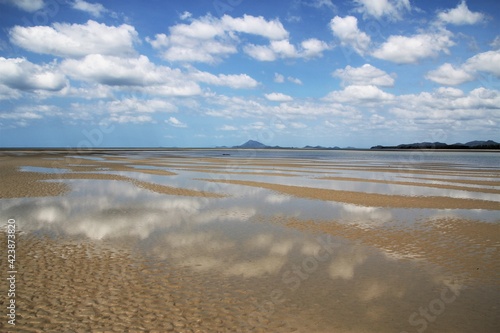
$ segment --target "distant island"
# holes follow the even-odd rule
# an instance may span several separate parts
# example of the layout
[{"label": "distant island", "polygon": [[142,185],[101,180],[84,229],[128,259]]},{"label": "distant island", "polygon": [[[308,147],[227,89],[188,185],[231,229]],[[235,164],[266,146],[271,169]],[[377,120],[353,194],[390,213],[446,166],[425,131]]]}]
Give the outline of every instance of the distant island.
[{"label": "distant island", "polygon": [[[240,145],[231,147],[229,148],[239,149],[315,149],[332,150],[336,150],[343,149],[337,146],[333,147],[313,146],[306,146],[302,148],[294,147],[271,146],[266,145],[258,141],[254,140],[248,140],[248,141]],[[227,148],[229,147],[218,147],[221,148]]]},{"label": "distant island", "polygon": [[[459,143],[449,144],[438,142],[425,142],[406,144],[402,144],[395,146],[387,146],[379,145],[369,148],[372,150],[381,150],[388,149],[386,150],[409,149],[473,149],[496,150],[500,150],[500,143],[491,140],[483,141],[478,140],[465,143]],[[233,146],[219,146],[215,148],[248,149],[299,149],[322,150],[353,150],[358,148],[351,147],[341,148],[337,146],[330,147],[318,146],[312,146],[308,145],[303,147],[294,147],[272,146],[267,145],[255,140],[249,140],[241,145]]]},{"label": "distant island", "polygon": [[402,144],[395,146],[385,146],[379,145],[371,147],[372,150],[393,149],[489,149],[496,150],[500,149],[500,143],[491,140],[483,141],[475,140],[477,141],[471,141],[464,144],[462,143],[449,144],[438,142],[425,142],[406,144]]}]

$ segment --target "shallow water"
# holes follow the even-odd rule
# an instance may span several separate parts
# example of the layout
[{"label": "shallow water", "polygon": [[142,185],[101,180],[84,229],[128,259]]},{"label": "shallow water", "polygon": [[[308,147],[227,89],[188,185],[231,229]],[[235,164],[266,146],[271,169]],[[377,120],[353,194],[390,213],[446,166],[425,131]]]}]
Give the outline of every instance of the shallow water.
[{"label": "shallow water", "polygon": [[[459,190],[353,181],[318,180],[326,175],[356,178],[419,182],[418,177],[436,177],[435,172],[454,172],[445,179],[499,181],[500,170],[492,168],[489,155],[479,168],[473,169],[471,159],[447,154],[443,161],[432,157],[432,165],[413,165],[412,169],[428,174],[390,173],[390,179],[384,171],[370,171],[371,167],[388,168],[401,157],[392,153],[377,161],[375,153],[345,154],[309,152],[296,160],[287,155],[270,161],[267,151],[261,159],[244,160],[227,158],[203,159],[218,154],[213,151],[197,158],[165,157],[159,153],[125,155],[112,154],[113,160],[95,159],[95,170],[71,171],[89,179],[76,179],[51,177],[60,169],[50,168],[38,157],[23,161],[21,170],[48,175],[42,182],[62,182],[71,189],[62,195],[0,199],[1,220],[15,218],[20,235],[27,243],[19,243],[20,271],[26,270],[18,287],[39,298],[21,297],[18,310],[20,327],[54,329],[63,327],[77,329],[107,329],[120,322],[136,329],[181,330],[189,328],[205,331],[343,332],[496,332],[500,327],[498,316],[500,293],[500,235],[498,209],[443,209],[375,207],[297,197],[258,187],[208,182],[204,180],[245,180],[340,190],[421,197],[434,196],[481,199],[500,202],[498,194]],[[226,194],[223,198],[155,193],[137,185],[128,178],[172,187]],[[50,283],[50,293],[63,303],[54,305],[48,296],[38,295],[48,284],[35,276],[49,276],[55,268],[68,289]],[[121,295],[105,288],[92,301],[85,299],[103,284],[112,283],[118,266]],[[134,307],[133,298],[151,317],[135,314],[126,320],[120,318]],[[70,274],[80,266],[93,273],[82,280]],[[78,304],[90,302],[76,321],[70,321]],[[66,254],[69,250],[88,254],[102,248],[97,257]],[[145,173],[139,169],[176,172],[169,176]],[[113,170],[113,166],[133,165],[137,172]],[[500,186],[467,185],[471,188],[500,190]],[[128,177],[117,179],[95,179],[95,174]],[[76,168],[77,156],[68,160],[67,169]],[[288,173],[294,176],[270,176],[268,172]],[[23,171],[10,176],[22,181]],[[100,317],[112,318],[99,327]],[[36,311],[40,306],[47,312],[41,315]],[[326,160],[329,156],[337,156],[336,161]],[[151,286],[156,286],[155,295],[150,293]],[[53,320],[58,312],[63,320]],[[190,156],[191,151],[175,154]],[[249,153],[238,150],[239,157]],[[462,168],[467,176],[459,176]],[[46,265],[38,261],[45,257]],[[203,169],[185,169],[194,166]]]}]

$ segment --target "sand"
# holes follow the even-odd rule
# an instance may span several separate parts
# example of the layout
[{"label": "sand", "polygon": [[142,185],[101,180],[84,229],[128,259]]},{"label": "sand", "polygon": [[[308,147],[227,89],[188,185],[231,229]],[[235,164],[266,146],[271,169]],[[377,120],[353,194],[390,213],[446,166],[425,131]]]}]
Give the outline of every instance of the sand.
[{"label": "sand", "polygon": [[[400,185],[426,187],[433,188],[446,189],[467,191],[485,193],[489,193],[500,194],[500,190],[488,188],[480,188],[451,185],[416,182],[400,181],[391,181],[375,179],[370,179],[347,177],[324,177],[319,179],[338,181],[365,182],[371,183]],[[469,182],[465,184],[481,185],[496,186],[500,186],[500,182],[487,182],[479,183],[475,182]],[[429,180],[439,181],[441,180],[435,179],[426,179]],[[455,182],[457,181],[451,180],[447,182]]]},{"label": "sand", "polygon": [[[71,238],[55,239],[22,234],[18,239],[16,295],[17,315],[15,327],[7,325],[5,320],[0,321],[0,331],[5,332],[191,332],[264,332],[270,330],[274,332],[292,332],[297,331],[286,318],[274,318],[272,322],[267,320],[265,330],[249,315],[257,310],[257,306],[246,301],[253,295],[250,290],[234,288],[229,280],[198,275],[181,267],[172,268],[166,263],[132,253],[130,247],[102,242],[97,244]],[[8,290],[6,278],[0,281],[0,290]],[[7,297],[1,297],[0,306],[5,310]],[[5,245],[5,233],[1,232],[1,243]]]},{"label": "sand", "polygon": [[339,202],[364,206],[402,208],[418,208],[441,209],[477,209],[500,210],[500,204],[495,201],[432,196],[418,197],[395,195],[378,194],[350,191],[334,190],[301,186],[294,186],[253,181],[235,180],[216,180],[204,179],[204,181],[259,187],[302,198]]},{"label": "sand", "polygon": [[[413,325],[409,319],[419,309],[437,304],[444,293],[456,293],[457,297],[435,319],[425,321],[427,332],[498,332],[500,325],[498,314],[500,294],[500,221],[481,221],[481,213],[493,214],[500,209],[499,201],[431,195],[397,195],[381,192],[368,192],[371,185],[380,184],[467,193],[495,197],[499,192],[500,170],[467,168],[443,163],[397,163],[392,166],[373,166],[355,162],[243,158],[189,158],[177,156],[143,158],[138,154],[123,157],[117,153],[79,154],[72,152],[0,153],[0,204],[9,207],[19,204],[18,212],[27,225],[41,226],[17,234],[17,323],[14,331],[4,320],[0,321],[0,332],[332,332],[349,333],[418,331],[419,325]],[[57,212],[72,209],[45,199],[63,200],[78,189],[79,180],[115,182],[150,200],[162,200],[165,207],[127,201],[121,206],[91,207],[85,227],[122,231],[122,236],[114,238],[111,231],[102,239],[92,239],[84,233],[73,233],[79,220],[59,221]],[[320,205],[345,204],[351,209],[407,210],[410,223],[367,223],[338,219],[312,219],[301,217],[293,203],[305,198]],[[280,201],[290,200],[294,210],[273,214],[247,205],[248,193]],[[346,185],[358,183],[368,191],[318,188],[311,185],[292,185],[297,179]],[[330,253],[314,242],[320,237],[333,237],[335,245]],[[139,229],[152,229],[139,235],[125,232],[130,222]],[[46,169],[42,172],[21,171],[22,167],[57,168],[65,172]],[[419,217],[418,209],[437,211],[423,218]],[[0,247],[6,249],[6,233],[0,231]],[[1,278],[0,292],[8,291],[7,280]],[[463,217],[459,213],[467,210],[477,218]],[[39,214],[30,213],[29,207],[39,205]],[[0,307],[5,309],[7,297],[0,297]],[[1,271],[7,272],[3,252]],[[65,223],[73,224],[74,229],[61,227]],[[216,184],[238,185],[230,189]],[[215,207],[197,213],[199,207]],[[319,251],[327,258],[318,260]]]},{"label": "sand", "polygon": [[500,246],[500,225],[496,224],[453,218],[440,218],[423,221],[410,228],[393,227],[389,228],[369,228],[365,226],[353,224],[348,225],[334,221],[302,220],[291,218],[274,217],[272,221],[300,230],[315,232],[322,232],[359,241],[383,250],[396,258],[417,259],[424,259],[445,268],[449,271],[450,276],[461,277],[469,281],[480,281],[487,284],[500,286],[500,264],[498,250]]},{"label": "sand", "polygon": [[[176,173],[164,170],[156,170],[136,168],[106,161],[90,161],[85,159],[71,158],[67,157],[54,159],[52,155],[38,154],[34,156],[20,157],[2,157],[0,167],[0,174],[2,174],[2,185],[0,189],[0,198],[38,197],[49,196],[58,196],[67,193],[70,189],[69,185],[59,181],[63,180],[80,179],[111,180],[129,182],[140,188],[163,194],[213,198],[219,198],[225,195],[190,189],[173,187],[139,180],[135,178],[114,174],[106,173],[105,170],[116,172],[120,171],[167,176],[177,175]],[[20,166],[31,166],[36,167],[66,169],[69,173],[56,173],[58,174],[19,171]],[[127,163],[132,162],[127,159]]]}]

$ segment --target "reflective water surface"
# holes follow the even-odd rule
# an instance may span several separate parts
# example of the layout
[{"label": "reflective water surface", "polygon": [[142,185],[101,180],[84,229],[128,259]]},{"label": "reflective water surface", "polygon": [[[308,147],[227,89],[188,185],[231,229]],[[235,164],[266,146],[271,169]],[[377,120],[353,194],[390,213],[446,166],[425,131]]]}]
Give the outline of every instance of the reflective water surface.
[{"label": "reflective water surface", "polygon": [[[107,263],[109,250],[109,263],[98,269],[105,273],[121,256],[130,255],[116,267],[126,267],[130,281],[118,288],[134,299],[151,312],[150,319],[143,314],[130,314],[129,328],[187,331],[343,332],[497,332],[499,328],[500,264],[499,248],[500,244],[500,193],[500,171],[491,161],[496,155],[489,156],[476,168],[472,159],[461,155],[426,155],[407,168],[393,163],[408,157],[391,153],[379,159],[376,153],[345,153],[339,160],[314,152],[291,156],[285,151],[273,158],[266,152],[246,160],[244,151],[231,151],[231,156],[221,156],[216,150],[199,153],[177,151],[173,157],[156,152],[83,156],[88,161],[79,163],[80,156],[52,158],[37,156],[24,159],[16,172],[9,176],[22,181],[24,175],[40,174],[40,182],[66,184],[70,190],[58,196],[4,197],[0,200],[1,220],[15,218],[19,233],[33,244],[19,261],[25,263],[24,269],[39,265],[40,257],[54,264],[52,256],[65,259],[54,263],[74,269],[83,263],[92,272],[97,262]],[[303,197],[265,188],[217,182],[221,180],[242,180],[343,191],[399,196],[474,199],[491,202],[488,209],[439,209],[421,208],[379,207]],[[132,310],[124,306],[127,302],[107,289],[94,296],[89,290],[100,290],[98,282],[94,289],[82,288],[82,295],[53,289],[61,303],[76,307],[90,296],[83,315],[72,325],[84,329],[114,327],[120,316]],[[72,324],[54,320],[54,314],[66,311],[42,297],[21,299],[19,326],[25,329],[65,327],[70,328]],[[133,180],[206,193],[221,193],[223,197],[165,194],[140,186]],[[104,249],[94,258],[88,254],[80,257],[63,252],[74,245],[76,254],[81,244]],[[450,181],[471,181],[460,188],[432,188],[424,184],[450,184],[423,178],[441,178]],[[94,273],[87,281],[68,277],[68,285],[92,286],[95,281],[107,281],[105,276]],[[34,293],[42,285],[25,273],[24,288]],[[47,315],[27,308],[37,307],[42,302]],[[419,186],[391,184],[396,181],[415,182]],[[1,162],[7,165],[13,157],[3,156]],[[109,310],[99,310],[100,298]],[[61,269],[61,279],[72,272]],[[347,180],[328,179],[324,177],[343,177]],[[111,319],[98,324],[101,317]],[[41,266],[41,270],[59,269]],[[369,180],[384,180],[380,184]]]}]

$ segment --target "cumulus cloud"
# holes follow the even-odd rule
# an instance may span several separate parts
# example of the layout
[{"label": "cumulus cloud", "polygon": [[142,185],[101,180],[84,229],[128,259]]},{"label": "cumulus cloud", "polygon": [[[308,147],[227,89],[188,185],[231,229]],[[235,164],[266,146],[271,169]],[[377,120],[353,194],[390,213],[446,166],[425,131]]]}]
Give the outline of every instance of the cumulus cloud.
[{"label": "cumulus cloud", "polygon": [[273,61],[277,59],[277,55],[276,54],[269,46],[259,45],[249,44],[244,46],[244,52],[254,59],[261,61]]},{"label": "cumulus cloud", "polygon": [[287,80],[290,82],[294,83],[298,85],[302,85],[303,84],[302,82],[299,78],[291,77],[293,76],[289,76],[288,75]]},{"label": "cumulus cloud", "polygon": [[245,14],[242,18],[234,18],[225,14],[220,21],[225,31],[243,32],[244,33],[258,35],[273,40],[283,39],[288,37],[288,32],[284,28],[281,22],[277,19],[269,21],[265,20],[262,16],[257,17]]},{"label": "cumulus cloud", "polygon": [[475,12],[470,11],[467,5],[465,0],[463,0],[457,7],[449,10],[443,11],[438,13],[438,19],[442,22],[447,24],[460,25],[471,25],[483,22],[485,21],[486,17],[483,13]]},{"label": "cumulus cloud", "polygon": [[142,55],[137,58],[125,58],[114,56],[109,56],[98,54],[92,54],[80,59],[67,59],[62,62],[61,67],[68,75],[75,79],[90,81],[112,86],[142,86],[159,84],[164,83],[168,75],[176,77],[176,71],[164,66],[158,67],[149,61],[147,57]]},{"label": "cumulus cloud", "polygon": [[302,53],[305,58],[320,57],[322,56],[323,51],[327,50],[331,48],[328,44],[315,38],[311,38],[306,40],[301,43],[301,46],[303,50]]},{"label": "cumulus cloud", "polygon": [[112,101],[100,104],[100,108],[112,113],[117,114],[126,114],[133,113],[131,114],[144,113],[167,112],[177,112],[177,107],[171,103],[167,101],[159,99],[149,99],[145,100],[134,98],[124,98],[126,99]]},{"label": "cumulus cloud", "polygon": [[242,89],[255,88],[258,84],[258,82],[246,74],[230,75],[221,74],[217,75],[212,74],[207,72],[198,71],[194,71],[189,75],[196,81],[214,85],[221,86],[226,86],[235,89]]},{"label": "cumulus cloud", "polygon": [[443,85],[457,85],[477,79],[478,75],[478,72],[482,72],[491,74],[497,77],[500,77],[500,69],[498,65],[500,62],[500,50],[496,50],[494,51],[489,51],[477,54],[470,58],[460,66],[456,67],[448,63],[445,63],[435,70],[429,71],[425,77],[430,80]]},{"label": "cumulus cloud", "polygon": [[311,0],[310,2],[304,1],[302,3],[303,5],[312,7],[318,9],[323,9],[324,7],[334,11],[336,10],[336,6],[333,4],[332,0]]},{"label": "cumulus cloud", "polygon": [[271,101],[282,102],[292,101],[293,99],[291,96],[280,93],[276,93],[274,92],[272,93],[263,95],[267,98],[265,99],[267,99]]},{"label": "cumulus cloud", "polygon": [[476,131],[481,128],[483,130],[490,129],[496,131],[500,122],[500,92],[496,90],[492,90],[481,87],[473,90],[466,94],[460,90],[455,88],[440,88],[432,92],[424,92],[417,94],[412,94],[399,96],[397,106],[391,109],[390,113],[398,118],[398,121],[403,121],[410,124],[420,125],[439,124],[439,126],[446,126],[453,130],[459,130]]},{"label": "cumulus cloud", "polygon": [[490,46],[494,49],[500,49],[500,35],[498,36],[496,36],[494,40],[490,43]]},{"label": "cumulus cloud", "polygon": [[1,0],[0,3],[6,3],[17,7],[22,10],[29,12],[33,12],[37,11],[41,9],[45,6],[45,4],[43,0]]},{"label": "cumulus cloud", "polygon": [[176,118],[175,117],[171,117],[167,120],[165,120],[166,123],[171,126],[179,128],[186,128],[187,126],[187,125]]},{"label": "cumulus cloud", "polygon": [[489,51],[478,54],[468,59],[464,65],[464,69],[470,71],[479,71],[483,72],[490,73],[500,78],[500,50],[493,51]]},{"label": "cumulus cloud", "polygon": [[347,46],[351,47],[358,53],[362,55],[366,52],[371,42],[370,37],[365,33],[359,30],[356,17],[352,16],[347,16],[343,18],[336,15],[330,22],[330,27],[334,35],[340,39],[342,46]]},{"label": "cumulus cloud", "polygon": [[64,57],[83,57],[90,54],[119,55],[131,54],[135,53],[134,44],[138,39],[138,34],[134,27],[124,24],[117,26],[110,26],[90,20],[84,24],[54,23],[51,27],[47,26],[40,26],[26,27],[16,26],[9,31],[9,36],[12,43],[29,51],[37,53],[54,55]]},{"label": "cumulus cloud", "polygon": [[403,15],[405,11],[411,11],[411,6],[409,0],[353,0],[358,6],[356,10],[360,13],[362,13],[365,18],[370,16],[379,19],[385,16],[392,20],[401,20]]},{"label": "cumulus cloud", "polygon": [[33,91],[37,90],[54,91],[59,91],[68,86],[68,82],[66,78],[58,69],[55,63],[43,65],[34,64],[23,58],[6,58],[0,57],[0,83],[12,89],[24,91]]},{"label": "cumulus cloud", "polygon": [[126,58],[96,54],[91,54],[82,59],[65,59],[60,66],[65,73],[76,80],[81,80],[111,86],[146,87],[151,92],[156,92],[167,95],[179,95],[183,96],[200,94],[201,90],[197,82],[220,86],[225,86],[236,89],[255,88],[259,83],[246,74],[230,75],[221,74],[217,75],[192,69],[189,73],[166,66],[160,66],[151,62],[148,57],[144,56]]},{"label": "cumulus cloud", "polygon": [[248,34],[262,37],[269,40],[268,45],[259,45],[248,43],[243,46],[243,51],[251,57],[260,61],[273,61],[280,58],[294,58],[298,57],[309,58],[321,56],[323,51],[331,48],[324,42],[313,38],[303,41],[298,48],[289,42],[289,33],[278,19],[268,20],[260,16],[245,15],[235,18],[225,14],[221,19],[208,15],[194,20],[187,24],[178,24],[169,28],[169,34],[159,33],[153,38],[145,38],[154,48],[159,50],[164,59],[169,61],[215,63],[220,61],[229,55],[237,53],[240,41],[239,34]]},{"label": "cumulus cloud", "polygon": [[147,57],[142,55],[136,58],[124,58],[113,56],[108,56],[97,54],[91,54],[82,59],[67,59],[62,62],[61,69],[69,76],[74,79],[105,85],[117,87],[137,87],[148,93],[155,94],[173,96],[189,96],[196,95],[201,93],[201,89],[197,83],[186,74],[179,69],[175,69],[165,66],[158,66],[151,62]]},{"label": "cumulus cloud", "polygon": [[260,45],[248,44],[244,46],[244,52],[253,58],[260,61],[273,61],[277,59],[296,58],[306,58],[321,57],[323,52],[331,48],[329,45],[324,42],[314,38],[303,41],[298,49],[293,43],[292,45],[288,39],[280,40],[274,40],[269,43],[269,45]]},{"label": "cumulus cloud", "polygon": [[323,99],[327,101],[332,101],[340,103],[360,104],[377,102],[377,103],[390,101],[394,99],[394,95],[387,93],[383,91],[379,88],[373,85],[351,85],[346,87],[340,91],[334,91],[329,94]]},{"label": "cumulus cloud", "polygon": [[369,64],[364,64],[363,66],[355,68],[348,65],[343,69],[338,69],[332,73],[334,77],[339,77],[342,81],[342,85],[346,86],[351,85],[370,85],[386,87],[390,87],[394,86],[394,78],[385,72]]},{"label": "cumulus cloud", "polygon": [[456,68],[452,65],[448,63],[445,63],[435,70],[429,71],[425,77],[430,80],[443,85],[457,85],[474,80],[474,76],[469,72],[461,68]]},{"label": "cumulus cloud", "polygon": [[101,4],[99,3],[90,3],[86,1],[82,0],[74,0],[76,1],[72,3],[72,8],[78,10],[86,12],[92,16],[95,17],[99,17],[108,10]]},{"label": "cumulus cloud", "polygon": [[450,31],[444,30],[432,33],[422,33],[411,36],[394,35],[389,37],[387,41],[383,43],[380,47],[373,52],[372,55],[377,58],[401,64],[411,64],[418,63],[420,60],[431,57],[436,57],[440,52],[449,53],[448,48],[456,44],[451,40],[452,35]]},{"label": "cumulus cloud", "polygon": [[178,24],[169,28],[169,35],[165,34],[158,34],[153,38],[146,39],[153,47],[161,51],[163,58],[169,61],[215,63],[231,54],[237,53],[237,33],[245,33],[260,36],[272,40],[280,40],[288,38],[288,33],[279,20],[266,20],[261,16],[257,17],[249,15],[245,15],[239,18],[234,18],[225,14],[221,19],[208,15],[191,21],[189,24]]},{"label": "cumulus cloud", "polygon": [[274,81],[274,82],[279,83],[284,83],[285,79],[285,78],[282,74],[276,73],[275,72]]}]

